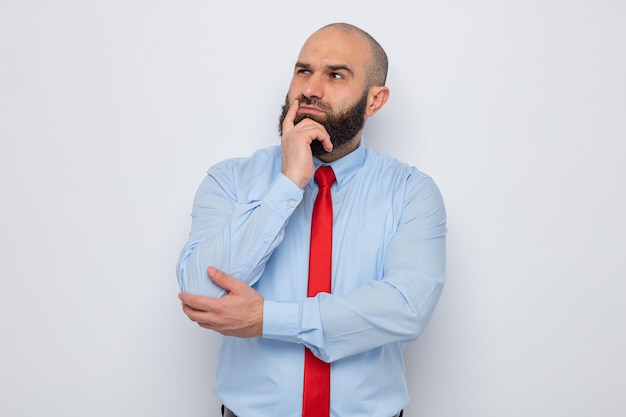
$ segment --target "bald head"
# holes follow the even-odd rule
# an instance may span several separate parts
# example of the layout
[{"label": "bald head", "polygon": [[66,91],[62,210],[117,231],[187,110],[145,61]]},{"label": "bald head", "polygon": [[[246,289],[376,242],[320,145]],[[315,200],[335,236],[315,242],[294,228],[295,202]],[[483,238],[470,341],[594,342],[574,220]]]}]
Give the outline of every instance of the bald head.
[{"label": "bald head", "polygon": [[387,70],[387,56],[380,46],[369,34],[354,26],[342,23],[335,23],[319,29],[308,38],[300,50],[279,123],[279,130],[283,136],[285,126],[293,130],[302,123],[309,127],[321,129],[325,136],[329,136],[333,149],[329,151],[321,146],[321,141],[312,136],[311,149],[314,155],[327,162],[337,159],[353,151],[358,146],[365,121],[383,107],[389,96],[389,90],[385,85]]},{"label": "bald head", "polygon": [[339,30],[345,33],[361,37],[369,45],[370,53],[369,65],[367,67],[367,86],[384,86],[386,82],[388,67],[388,61],[387,54],[381,46],[370,34],[359,28],[353,25],[345,23],[333,23],[320,28],[317,32],[331,29]]}]

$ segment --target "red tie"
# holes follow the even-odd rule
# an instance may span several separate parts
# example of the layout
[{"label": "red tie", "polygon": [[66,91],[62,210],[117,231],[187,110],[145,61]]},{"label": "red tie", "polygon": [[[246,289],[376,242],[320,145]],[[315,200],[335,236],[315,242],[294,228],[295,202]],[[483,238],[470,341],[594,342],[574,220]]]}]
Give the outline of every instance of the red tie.
[{"label": "red tie", "polygon": [[[309,266],[308,297],[313,297],[320,292],[331,293],[332,238],[332,224],[333,216],[330,189],[335,179],[334,172],[330,166],[322,166],[315,172],[315,181],[320,186],[314,205],[312,217]],[[309,349],[305,348],[303,403],[302,417],[328,417],[330,410],[330,364],[315,357]]]}]

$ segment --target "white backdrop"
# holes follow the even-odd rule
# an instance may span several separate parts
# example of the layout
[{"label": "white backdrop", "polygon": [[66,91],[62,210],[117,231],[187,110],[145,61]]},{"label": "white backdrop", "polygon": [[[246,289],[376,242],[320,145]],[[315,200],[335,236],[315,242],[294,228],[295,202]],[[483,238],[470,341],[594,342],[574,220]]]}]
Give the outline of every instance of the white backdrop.
[{"label": "white backdrop", "polygon": [[483,417],[626,416],[626,333],[626,241],[626,53],[626,3],[617,0],[439,1],[381,1],[363,0],[301,2],[117,0],[107,2],[4,0],[0,1],[0,268],[3,286],[0,295],[0,416],[20,416],[216,416],[218,403],[211,390],[218,337],[189,323],[179,308],[174,264],[188,232],[193,193],[210,165],[226,157],[241,156],[278,141],[277,118],[300,45],[311,32],[328,22],[347,21],[367,29],[384,45],[390,57],[390,103],[367,125],[366,142],[433,175],[445,196],[449,218],[448,279],[438,308],[424,336],[406,349],[411,401],[406,415],[426,417]]}]

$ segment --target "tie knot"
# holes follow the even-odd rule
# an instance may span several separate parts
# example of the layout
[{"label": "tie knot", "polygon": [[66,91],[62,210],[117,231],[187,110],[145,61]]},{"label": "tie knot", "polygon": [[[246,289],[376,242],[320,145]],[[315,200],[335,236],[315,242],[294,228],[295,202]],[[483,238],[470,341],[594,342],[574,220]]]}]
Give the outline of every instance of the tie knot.
[{"label": "tie knot", "polygon": [[335,180],[335,176],[334,172],[330,166],[321,166],[316,170],[314,178],[316,183],[321,187],[324,186],[328,186],[332,185]]}]

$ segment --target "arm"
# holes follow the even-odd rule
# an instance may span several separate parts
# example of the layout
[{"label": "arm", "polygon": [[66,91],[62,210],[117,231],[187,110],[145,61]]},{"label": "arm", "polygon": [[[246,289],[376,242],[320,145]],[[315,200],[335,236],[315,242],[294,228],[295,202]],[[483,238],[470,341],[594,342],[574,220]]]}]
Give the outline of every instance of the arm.
[{"label": "arm", "polygon": [[407,342],[416,339],[428,323],[440,295],[444,283],[446,217],[441,195],[432,180],[426,179],[409,187],[400,223],[387,249],[382,267],[382,280],[373,280],[351,292],[342,294],[323,294],[302,301],[284,302],[263,299],[257,292],[225,273],[209,268],[211,279],[230,293],[222,298],[195,297],[188,294],[180,294],[186,314],[201,326],[223,334],[241,337],[263,337],[306,345],[321,359],[330,362],[374,349],[389,343]]},{"label": "arm", "polygon": [[[309,119],[293,124],[299,105],[297,100],[292,103],[283,123],[283,134],[281,138],[281,160],[280,173],[275,169],[276,177],[268,181],[268,162],[260,161],[257,167],[235,168],[233,162],[219,164],[211,169],[197,192],[192,213],[192,226],[189,238],[179,257],[177,271],[180,288],[182,292],[211,297],[219,297],[225,294],[224,290],[208,278],[207,266],[213,266],[252,286],[260,278],[266,262],[276,247],[281,243],[288,220],[302,198],[303,189],[313,176],[313,163],[310,143],[314,140],[320,141],[326,150],[332,150],[330,138],[322,125]],[[259,185],[266,183],[267,187]]]},{"label": "arm", "polygon": [[245,338],[261,336],[262,332],[263,312],[263,297],[256,291],[246,284],[213,267],[209,267],[206,272],[214,283],[228,292],[222,298],[213,298],[183,293],[179,294],[183,309],[189,318],[203,328],[210,329],[225,335]]},{"label": "arm", "polygon": [[398,227],[385,253],[381,279],[371,281],[351,292],[343,294],[320,294],[313,298],[308,298],[301,302],[279,303],[269,300],[264,301],[264,337],[305,344],[320,358],[329,362],[373,349],[389,343],[406,342],[417,338],[426,325],[438,300],[444,283],[446,216],[441,196],[433,181],[428,178],[407,183],[404,208]]},{"label": "arm", "polygon": [[281,242],[288,219],[302,197],[302,191],[283,175],[279,173],[264,189],[252,187],[238,189],[237,183],[255,181],[254,172],[236,173],[231,164],[222,163],[212,168],[200,186],[194,201],[190,236],[179,257],[177,272],[181,291],[211,297],[218,297],[224,295],[224,290],[212,282],[207,275],[207,268],[210,264],[230,273],[234,277],[251,285],[260,277],[265,263],[273,251]]}]

